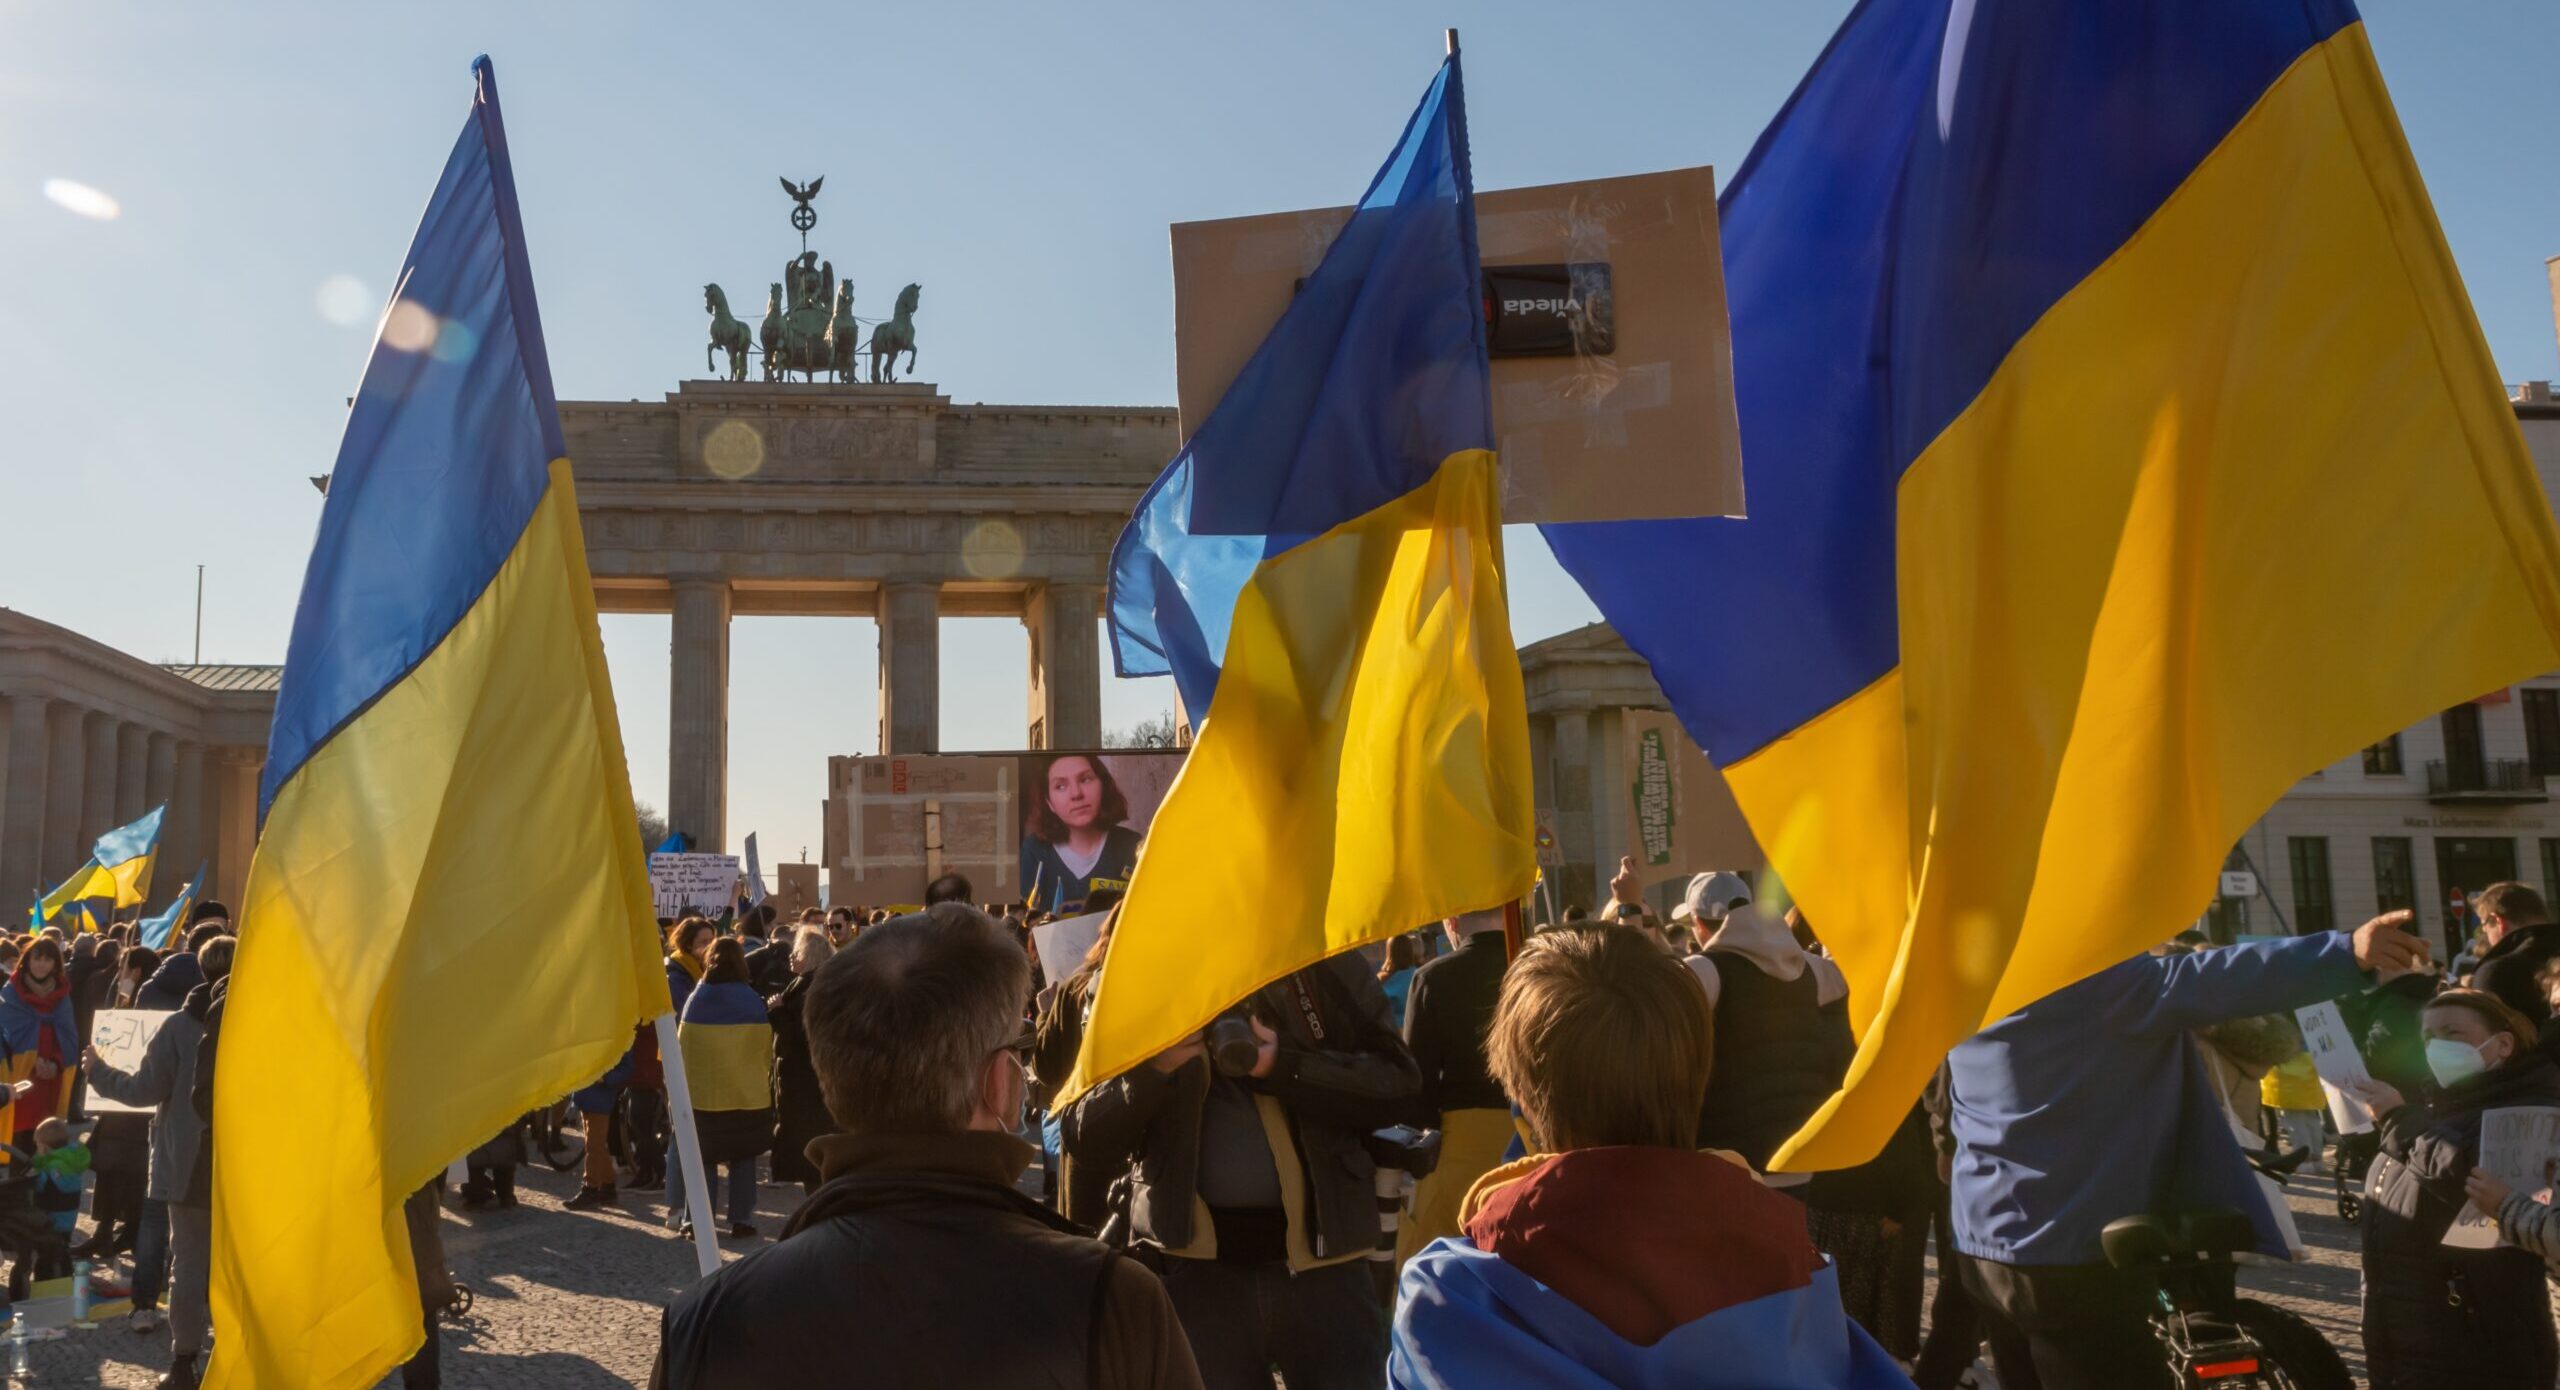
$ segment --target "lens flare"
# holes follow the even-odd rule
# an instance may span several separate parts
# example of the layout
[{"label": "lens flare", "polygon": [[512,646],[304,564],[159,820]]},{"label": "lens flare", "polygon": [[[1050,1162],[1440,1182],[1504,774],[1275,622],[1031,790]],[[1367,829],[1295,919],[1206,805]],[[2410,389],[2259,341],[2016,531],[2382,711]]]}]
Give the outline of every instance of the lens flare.
[{"label": "lens flare", "polygon": [[760,434],[753,426],[743,421],[729,420],[716,425],[703,440],[703,456],[705,464],[714,475],[726,480],[742,480],[758,472],[764,460],[765,446]]},{"label": "lens flare", "polygon": [[383,344],[402,352],[423,352],[433,347],[437,337],[439,326],[436,316],[424,307],[410,300],[403,299],[393,304],[385,317],[380,335]]},{"label": "lens flare", "polygon": [[121,210],[119,201],[107,193],[90,185],[71,179],[57,177],[47,179],[43,186],[44,197],[76,215],[95,220],[105,221],[117,218]]},{"label": "lens flare", "polygon": [[962,564],[972,576],[983,579],[1011,578],[1020,572],[1024,556],[1024,544],[1014,525],[1002,519],[991,519],[976,524],[962,542]]},{"label": "lens flare", "polygon": [[373,293],[361,280],[351,274],[339,273],[324,278],[317,287],[315,301],[318,312],[325,321],[340,327],[361,327],[368,319],[378,303]]}]

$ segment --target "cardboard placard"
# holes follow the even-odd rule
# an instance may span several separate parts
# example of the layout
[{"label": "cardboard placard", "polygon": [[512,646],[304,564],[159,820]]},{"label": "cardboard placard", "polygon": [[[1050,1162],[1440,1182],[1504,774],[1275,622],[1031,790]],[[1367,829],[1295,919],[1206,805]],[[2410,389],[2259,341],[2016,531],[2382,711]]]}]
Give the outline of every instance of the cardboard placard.
[{"label": "cardboard placard", "polygon": [[657,915],[672,918],[689,909],[716,915],[732,906],[741,871],[739,858],[730,855],[697,853],[652,853],[649,857],[649,873]]},{"label": "cardboard placard", "polygon": [[[1668,711],[1629,708],[1622,713],[1621,740],[1629,799],[1623,854],[1632,858],[1646,889],[1710,868],[1748,874],[1766,861],[1723,776]],[[1603,881],[1616,870],[1612,862],[1597,867]]]},{"label": "cardboard placard", "polygon": [[1181,749],[1116,749],[1005,754],[831,758],[825,841],[830,903],[865,906],[922,900],[926,885],[944,872],[963,874],[978,902],[1025,902],[1049,912],[1073,906],[1095,888],[1124,888],[1143,837],[1185,756]]},{"label": "cardboard placard", "polygon": [[2347,1089],[2372,1081],[2371,1075],[2337,1004],[2325,1001],[2296,1010],[2296,1017],[2307,1049],[2327,1095],[2332,1118],[2342,1133],[2365,1133],[2374,1128],[2371,1111]]},{"label": "cardboard placard", "polygon": [[[1605,265],[1613,325],[1605,350],[1560,357],[1500,357],[1491,362],[1494,422],[1503,473],[1506,522],[1554,522],[1735,515],[1745,510],[1713,169],[1698,168],[1477,193],[1479,259],[1488,270],[1529,265]],[[1175,224],[1171,229],[1175,285],[1178,391],[1183,436],[1194,434],[1350,217],[1353,209],[1338,207]]]},{"label": "cardboard placard", "polygon": [[[94,1015],[89,1043],[104,1061],[120,1072],[138,1071],[153,1039],[172,1014],[158,1010],[102,1009]],[[157,1107],[127,1105],[107,1098],[92,1089],[85,1104],[90,1110],[101,1113],[151,1113]]]},{"label": "cardboard placard", "polygon": [[[2478,1168],[2500,1179],[2517,1192],[2542,1195],[2547,1201],[2556,1185],[2560,1187],[2560,1107],[2504,1107],[2483,1111]],[[2483,1249],[2499,1244],[2498,1223],[2466,1202],[2443,1238],[2444,1246]]]}]

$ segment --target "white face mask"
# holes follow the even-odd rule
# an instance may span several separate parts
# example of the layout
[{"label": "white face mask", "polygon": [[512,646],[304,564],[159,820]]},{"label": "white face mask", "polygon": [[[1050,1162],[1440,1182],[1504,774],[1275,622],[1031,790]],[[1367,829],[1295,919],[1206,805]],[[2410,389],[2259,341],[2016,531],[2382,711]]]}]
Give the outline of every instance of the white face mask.
[{"label": "white face mask", "polygon": [[2486,1072],[2490,1067],[2478,1048],[2455,1039],[2428,1039],[2425,1045],[2425,1055],[2431,1072],[2442,1087],[2452,1087]]}]

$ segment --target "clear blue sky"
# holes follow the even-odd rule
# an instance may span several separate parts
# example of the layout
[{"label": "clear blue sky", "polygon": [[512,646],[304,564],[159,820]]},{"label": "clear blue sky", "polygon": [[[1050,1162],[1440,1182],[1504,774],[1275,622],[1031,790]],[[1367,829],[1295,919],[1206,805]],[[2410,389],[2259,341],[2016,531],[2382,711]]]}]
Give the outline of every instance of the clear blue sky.
[{"label": "clear blue sky", "polygon": [[[27,3],[0,4],[0,420],[0,516],[12,541],[0,601],[154,660],[187,657],[197,563],[210,567],[203,647],[208,660],[280,661],[319,500],[304,479],[329,467],[378,302],[466,111],[473,54],[497,61],[557,387],[566,399],[654,399],[702,364],[701,283],[720,280],[745,299],[795,246],[775,176],[827,176],[815,245],[866,288],[924,282],[920,375],[964,403],[1169,404],[1173,398],[1168,223],[1349,200],[1364,185],[1439,59],[1441,24],[1464,28],[1476,177],[1490,188],[1741,159],[1848,3],[1469,4],[724,6]],[[2378,0],[2365,7],[2381,63],[2504,375],[2560,376],[2541,260],[2560,251],[2560,191],[2546,154],[2560,124],[2547,3]],[[876,632],[861,620],[746,619],[733,630],[731,832],[762,831],[769,860],[816,845],[826,754],[874,751]],[[1023,739],[1022,629],[1008,619],[946,622],[943,727],[946,747],[1010,747]],[[623,616],[604,625],[638,794],[665,801],[666,620]],[[1513,538],[1515,630],[1523,643],[1589,620],[1592,610],[1529,535]],[[1168,682],[1110,682],[1104,703],[1113,725],[1171,706]],[[57,177],[98,187],[122,204],[114,221],[80,218],[44,196]],[[323,315],[320,290],[335,276],[361,282],[367,307],[352,327]]]}]

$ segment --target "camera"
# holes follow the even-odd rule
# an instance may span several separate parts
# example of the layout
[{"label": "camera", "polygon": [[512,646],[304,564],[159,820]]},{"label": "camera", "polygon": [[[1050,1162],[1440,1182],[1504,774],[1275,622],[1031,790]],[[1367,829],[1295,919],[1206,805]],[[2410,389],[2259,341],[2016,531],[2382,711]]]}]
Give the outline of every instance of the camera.
[{"label": "camera", "polygon": [[1418,1179],[1429,1175],[1436,1167],[1442,1148],[1442,1131],[1438,1129],[1419,1129],[1411,1125],[1399,1124],[1374,1131],[1364,1137],[1364,1147],[1379,1170],[1409,1174]]},{"label": "camera", "polygon": [[1231,1077],[1243,1077],[1251,1073],[1259,1057],[1260,1045],[1245,1011],[1237,1010],[1223,1014],[1212,1021],[1204,1031],[1204,1040],[1209,1058],[1219,1073]]}]

